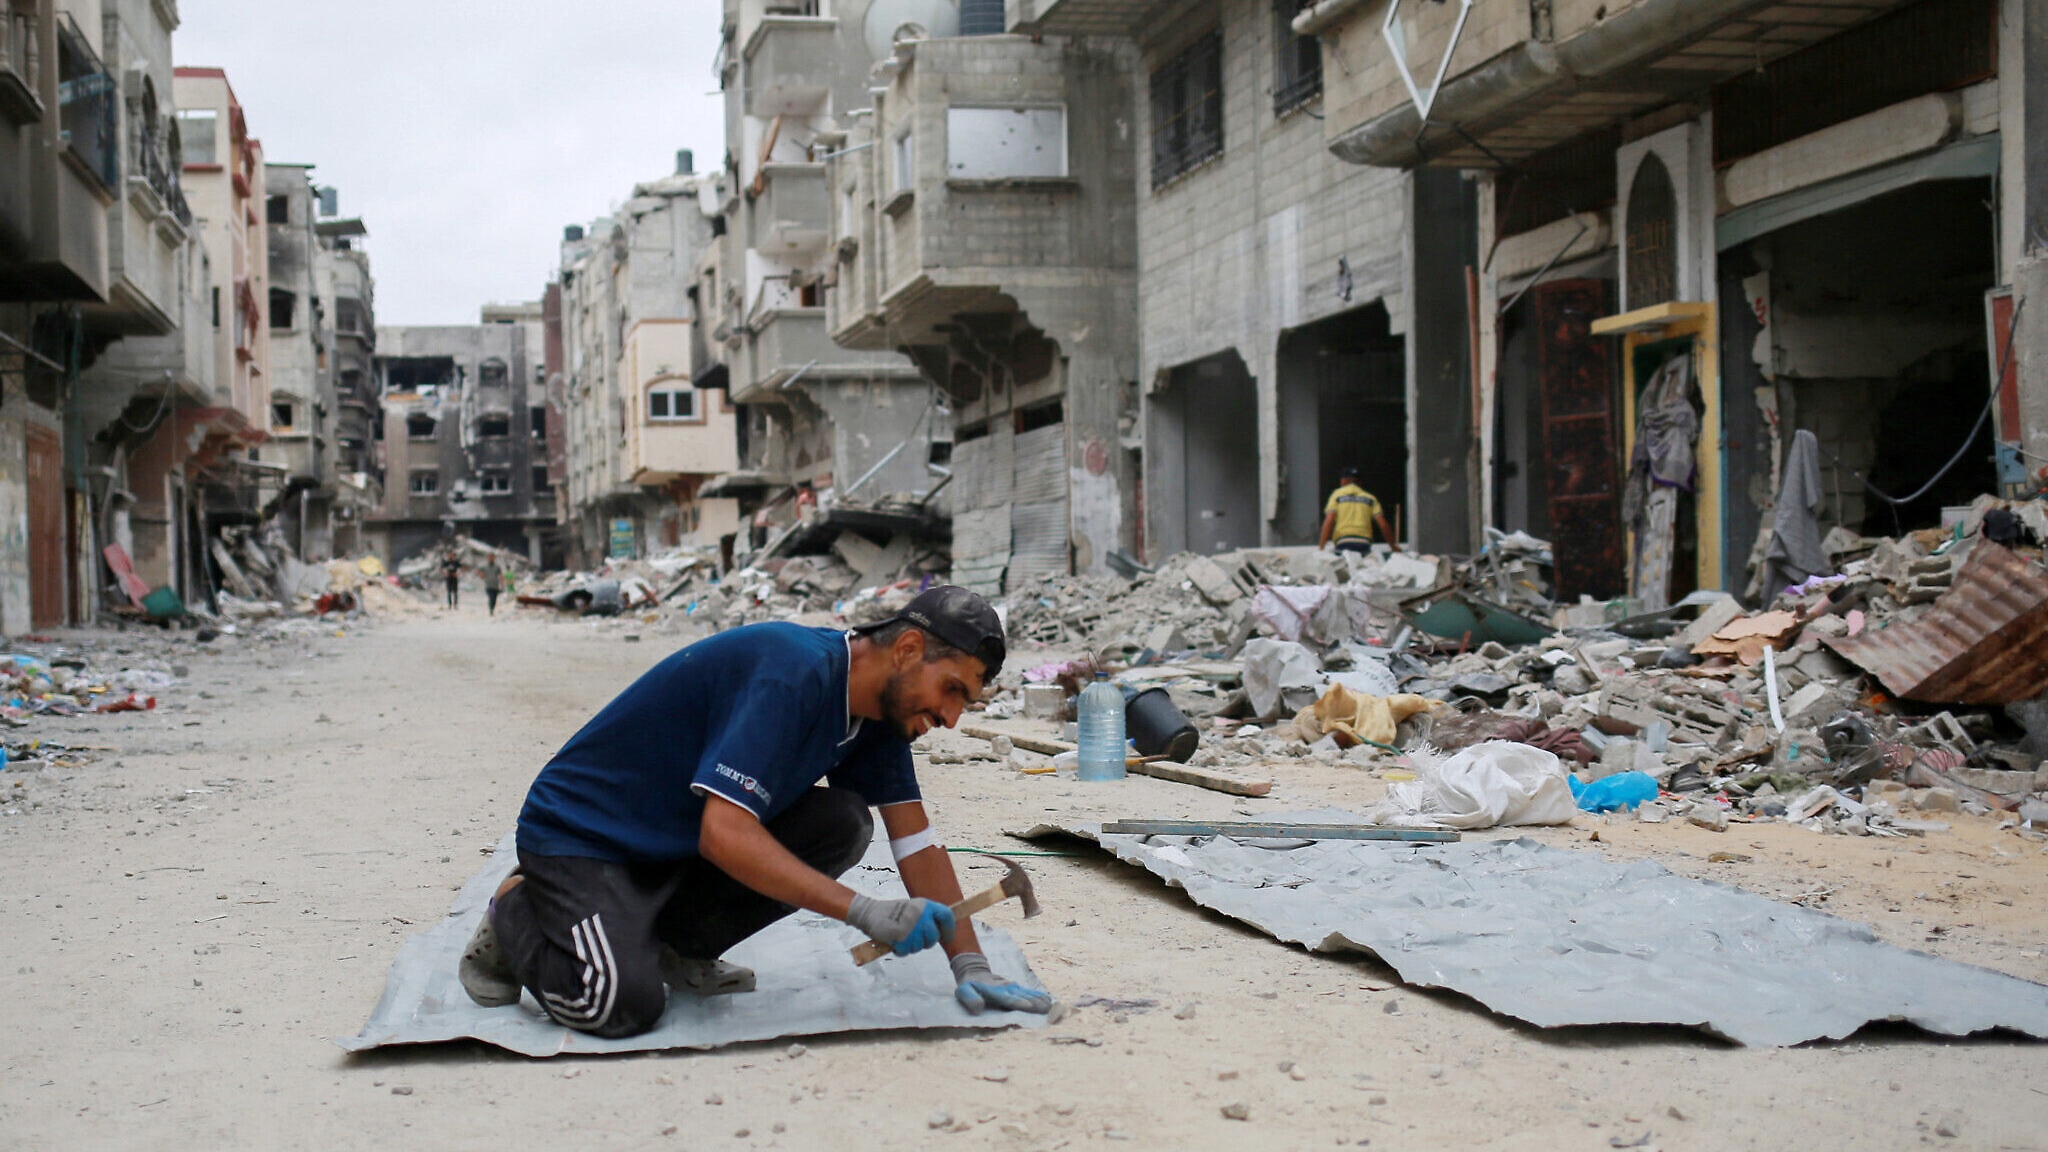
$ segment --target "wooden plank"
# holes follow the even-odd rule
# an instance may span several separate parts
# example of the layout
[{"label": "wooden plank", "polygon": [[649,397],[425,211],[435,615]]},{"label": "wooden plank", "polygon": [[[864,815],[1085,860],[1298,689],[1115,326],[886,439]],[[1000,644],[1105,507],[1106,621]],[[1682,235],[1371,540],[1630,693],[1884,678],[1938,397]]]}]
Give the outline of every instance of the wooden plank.
[{"label": "wooden plank", "polygon": [[961,734],[982,739],[993,739],[999,736],[1008,737],[1017,748],[1048,755],[1076,750],[1076,745],[1062,741],[1029,736],[982,726],[961,724],[956,730]]},{"label": "wooden plank", "polygon": [[1261,797],[1270,793],[1273,785],[1269,780],[1249,780],[1175,763],[1147,761],[1135,762],[1127,761],[1127,772],[1204,788],[1229,794],[1252,797]]},{"label": "wooden plank", "polygon": [[[1126,760],[1126,772],[1240,796],[1257,797],[1268,795],[1273,787],[1273,781],[1249,779],[1154,759],[1133,757]],[[1076,750],[1076,746],[1068,742],[1029,736],[982,726],[962,725],[956,729],[962,734],[983,739],[1007,736],[1017,748],[1048,755],[1055,755]]]},{"label": "wooden plank", "polygon": [[1428,843],[1459,842],[1461,833],[1451,830],[1392,828],[1365,825],[1301,824],[1274,822],[1211,822],[1169,819],[1111,821],[1101,825],[1101,833],[1109,835],[1225,836],[1238,839],[1339,839]]}]

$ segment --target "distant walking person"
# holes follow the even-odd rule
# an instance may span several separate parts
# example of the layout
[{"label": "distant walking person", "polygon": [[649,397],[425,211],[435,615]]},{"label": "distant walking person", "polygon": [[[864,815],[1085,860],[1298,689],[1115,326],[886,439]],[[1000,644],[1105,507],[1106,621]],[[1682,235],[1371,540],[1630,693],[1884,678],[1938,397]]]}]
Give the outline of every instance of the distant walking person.
[{"label": "distant walking person", "polygon": [[1356,467],[1346,467],[1340,473],[1340,486],[1332,492],[1326,505],[1326,516],[1321,528],[1318,548],[1334,543],[1337,551],[1370,552],[1374,526],[1397,552],[1399,547],[1385,518],[1379,500],[1358,486],[1359,473]]},{"label": "distant walking person", "polygon": [[496,559],[492,557],[482,570],[481,575],[487,600],[487,615],[495,615],[495,606],[504,586],[504,574]]},{"label": "distant walking person", "polygon": [[445,581],[447,608],[454,609],[458,604],[459,579],[461,572],[461,564],[456,554],[452,551],[445,554],[441,566]]}]

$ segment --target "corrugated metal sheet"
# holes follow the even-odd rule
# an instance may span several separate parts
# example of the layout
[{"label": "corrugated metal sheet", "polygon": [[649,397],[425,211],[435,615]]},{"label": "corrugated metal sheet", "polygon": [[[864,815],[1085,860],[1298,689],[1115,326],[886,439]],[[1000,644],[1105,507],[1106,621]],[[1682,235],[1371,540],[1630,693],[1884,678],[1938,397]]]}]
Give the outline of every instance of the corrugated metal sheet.
[{"label": "corrugated metal sheet", "polygon": [[1015,437],[1015,502],[1010,513],[1012,525],[1010,583],[1034,575],[1067,573],[1070,569],[1067,494],[1066,433],[1063,422],[1037,429]]},{"label": "corrugated metal sheet", "polygon": [[1823,638],[1828,647],[1876,676],[1884,686],[1898,697],[1932,703],[2002,704],[2035,698],[2048,688],[2048,570],[1996,544],[1980,540],[1957,573],[1950,589],[1918,620],[1849,638]]}]

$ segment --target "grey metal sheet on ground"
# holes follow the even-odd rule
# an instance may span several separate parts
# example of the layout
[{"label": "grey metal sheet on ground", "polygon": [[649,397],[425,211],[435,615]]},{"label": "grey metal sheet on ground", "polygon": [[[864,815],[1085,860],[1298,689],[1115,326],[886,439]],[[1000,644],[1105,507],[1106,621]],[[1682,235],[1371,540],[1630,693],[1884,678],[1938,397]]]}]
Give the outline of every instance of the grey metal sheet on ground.
[{"label": "grey metal sheet on ground", "polygon": [[[733,1043],[853,1031],[922,1028],[1042,1027],[1044,1016],[1008,1011],[972,1016],[953,999],[953,980],[945,956],[938,949],[855,968],[848,951],[863,938],[846,925],[804,911],[777,923],[734,949],[727,958],[756,969],[758,987],[755,993],[706,998],[671,993],[666,1013],[653,1031],[625,1039],[603,1039],[564,1028],[543,1016],[529,994],[520,1005],[485,1009],[469,999],[456,978],[458,960],[489,898],[515,861],[511,834],[498,845],[492,864],[465,884],[443,922],[404,941],[389,974],[385,993],[359,1035],[335,1041],[350,1052],[397,1045],[474,1039],[529,1056],[714,1048]],[[903,895],[886,843],[879,840],[842,881],[869,895]],[[1023,954],[1005,932],[977,918],[976,930],[995,971],[1037,986]]]},{"label": "grey metal sheet on ground", "polygon": [[[1718,884],[1679,877],[1653,861],[1615,862],[1590,852],[1548,847],[1523,838],[1423,846],[1347,840],[1276,849],[1229,839],[1100,835],[1098,823],[1075,823],[1020,832],[1027,838],[1062,832],[1087,837],[1186,891],[1199,904],[1253,925],[1282,941],[1320,951],[1359,950],[1377,955],[1411,985],[1455,990],[1500,1013],[1543,1027],[1603,1024],[1671,1024],[1695,1027],[1749,1045],[1787,1045],[1849,1035],[1871,1021],[1905,1021],[1936,1034],[1963,1035],[2000,1028],[2048,1039],[2048,986],[1881,943],[1869,927]],[[1360,822],[1357,815],[1327,810],[1261,815],[1268,821]]]}]

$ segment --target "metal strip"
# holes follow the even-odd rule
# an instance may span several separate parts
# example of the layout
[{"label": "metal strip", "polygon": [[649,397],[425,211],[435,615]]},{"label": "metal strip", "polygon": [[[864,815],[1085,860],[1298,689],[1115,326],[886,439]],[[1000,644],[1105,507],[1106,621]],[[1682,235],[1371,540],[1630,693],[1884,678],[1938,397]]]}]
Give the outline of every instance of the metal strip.
[{"label": "metal strip", "polygon": [[1157,819],[1112,821],[1102,824],[1101,831],[1106,835],[1226,836],[1235,839],[1284,839],[1393,841],[1427,843],[1447,843],[1460,841],[1462,835],[1457,831],[1340,824],[1299,824],[1268,822],[1209,822],[1190,820]]},{"label": "metal strip", "polygon": [[1853,206],[1889,192],[1920,183],[1938,180],[1996,176],[1999,170],[2000,146],[1999,133],[1993,132],[1960,141],[1934,151],[1772,197],[1721,216],[1715,224],[1717,251],[1724,251],[1756,237],[1808,219]]}]

